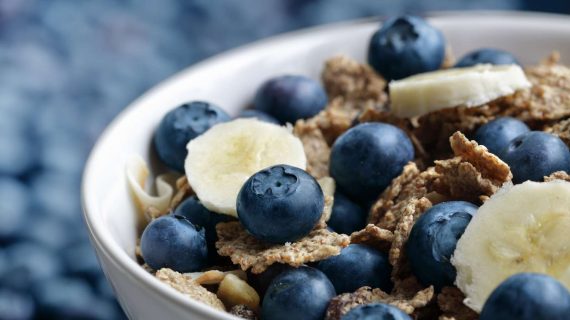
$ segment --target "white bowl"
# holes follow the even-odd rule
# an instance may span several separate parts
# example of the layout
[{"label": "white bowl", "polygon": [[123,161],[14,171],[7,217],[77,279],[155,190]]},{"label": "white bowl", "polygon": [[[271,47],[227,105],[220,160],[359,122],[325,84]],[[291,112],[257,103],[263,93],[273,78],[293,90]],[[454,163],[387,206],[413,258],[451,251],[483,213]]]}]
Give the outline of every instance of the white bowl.
[{"label": "white bowl", "polygon": [[[178,104],[195,99],[209,100],[225,108],[229,113],[234,114],[249,102],[260,83],[269,77],[285,73],[298,73],[318,78],[325,60],[334,55],[343,53],[364,62],[369,37],[380,26],[376,18],[313,28],[280,36],[228,52],[202,62],[180,73],[151,90],[128,107],[109,125],[94,148],[85,169],[82,191],[84,214],[92,242],[104,271],[110,281],[125,312],[132,319],[238,319],[189,299],[161,283],[141,268],[134,259],[137,232],[137,216],[127,188],[124,163],[131,154],[140,154],[150,162],[150,148],[153,131],[164,114]],[[513,52],[523,64],[536,63],[555,49],[560,51],[567,64],[570,60],[570,16],[527,13],[497,12],[472,12],[468,13],[451,13],[430,15],[431,23],[442,30],[457,56],[479,47],[497,47]]]}]

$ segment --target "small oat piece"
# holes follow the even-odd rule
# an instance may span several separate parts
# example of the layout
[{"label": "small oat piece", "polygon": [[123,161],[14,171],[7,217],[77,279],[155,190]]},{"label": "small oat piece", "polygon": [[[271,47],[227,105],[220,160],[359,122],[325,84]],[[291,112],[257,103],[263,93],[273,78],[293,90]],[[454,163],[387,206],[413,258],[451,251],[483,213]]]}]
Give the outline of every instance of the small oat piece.
[{"label": "small oat piece", "polygon": [[413,297],[408,297],[401,295],[390,295],[377,288],[373,289],[369,287],[362,287],[354,292],[342,294],[332,299],[328,307],[325,319],[328,320],[338,320],[350,310],[360,305],[379,302],[382,303],[386,303],[397,307],[408,314],[412,314],[417,309],[426,306],[432,299],[434,295],[433,286],[417,292]]},{"label": "small oat piece", "polygon": [[177,190],[171,201],[170,206],[171,209],[175,209],[183,200],[194,193],[190,186],[188,181],[185,175],[181,177],[176,181],[176,190]]},{"label": "small oat piece", "polygon": [[229,313],[240,318],[248,320],[258,320],[258,318],[255,312],[245,305],[234,305],[229,311]]},{"label": "small oat piece", "polygon": [[556,180],[560,180],[569,181],[570,183],[570,175],[564,171],[557,171],[548,176],[544,177],[544,181],[547,182],[553,181]]},{"label": "small oat piece", "polygon": [[386,85],[386,81],[369,66],[366,64],[362,64],[344,55],[340,55],[327,60],[322,75],[322,79],[326,90],[329,97],[342,97],[345,101],[358,102],[352,105],[356,108],[347,111],[351,112],[353,118],[359,111],[356,105],[369,101],[379,105],[383,105],[387,102],[388,98],[385,92]]},{"label": "small oat piece", "polygon": [[441,292],[437,296],[437,303],[443,314],[440,318],[441,319],[470,320],[474,320],[478,319],[478,314],[474,311],[462,303],[466,296],[456,287],[444,287]]},{"label": "small oat piece", "polygon": [[512,175],[507,164],[491,153],[484,146],[480,146],[474,141],[469,141],[461,132],[456,132],[450,139],[451,144],[455,157],[448,160],[437,160],[435,170],[439,175],[434,184],[435,190],[452,198],[475,202],[479,201],[481,196],[491,196],[506,182],[511,181]]},{"label": "small oat piece", "polygon": [[225,311],[224,303],[213,293],[209,291],[195,282],[189,277],[167,268],[163,268],[156,272],[156,277],[161,281],[190,298],[206,304],[216,309]]},{"label": "small oat piece", "polygon": [[274,263],[282,263],[297,267],[309,262],[319,261],[335,255],[339,255],[341,249],[349,245],[350,241],[348,235],[342,235],[323,229],[315,229],[305,237],[295,242],[282,245],[269,244],[258,240],[246,232],[239,222],[230,222],[226,223],[219,223],[216,228],[219,240],[216,243],[216,247],[220,256],[229,256],[234,264],[239,264],[243,270],[247,270],[251,267],[253,274],[261,273]]},{"label": "small oat piece", "polygon": [[353,232],[351,235],[351,243],[364,244],[375,248],[383,252],[388,252],[394,239],[394,235],[391,231],[384,229],[372,224],[368,224],[365,228],[359,231]]},{"label": "small oat piece", "polygon": [[552,126],[547,128],[546,129],[545,131],[555,135],[559,137],[566,145],[570,147],[570,119],[566,119],[556,123]]},{"label": "small oat piece", "polygon": [[311,121],[300,120],[295,124],[294,133],[302,142],[307,159],[307,172],[316,178],[321,178],[329,175],[329,168],[330,148],[326,141],[320,128],[318,128],[317,124]]},{"label": "small oat piece", "polygon": [[255,289],[250,286],[247,282],[232,274],[227,274],[223,279],[219,286],[217,293],[218,298],[223,301],[226,306],[230,308],[237,305],[244,305],[255,311],[259,310],[260,298]]}]

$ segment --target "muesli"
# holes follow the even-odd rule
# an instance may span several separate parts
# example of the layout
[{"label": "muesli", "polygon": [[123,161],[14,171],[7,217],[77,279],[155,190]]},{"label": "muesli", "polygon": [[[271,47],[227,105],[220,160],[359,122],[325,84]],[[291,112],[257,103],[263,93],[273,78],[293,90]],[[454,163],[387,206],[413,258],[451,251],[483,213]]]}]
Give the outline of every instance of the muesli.
[{"label": "muesli", "polygon": [[[254,107],[233,120],[221,109],[207,102],[190,102],[165,115],[153,141],[159,158],[178,174],[157,175],[155,196],[145,192],[145,180],[149,173],[141,157],[128,163],[129,182],[146,228],[139,239],[138,259],[156,278],[191,298],[245,319],[378,319],[498,319],[562,319],[570,315],[570,265],[552,262],[570,255],[566,227],[570,227],[570,150],[570,68],[560,64],[556,52],[535,66],[522,67],[511,53],[494,49],[475,50],[456,62],[441,33],[419,17],[405,16],[389,20],[371,37],[367,65],[343,55],[325,61],[321,83],[302,76],[283,76],[268,80],[256,93]],[[495,221],[497,226],[484,229]]]}]

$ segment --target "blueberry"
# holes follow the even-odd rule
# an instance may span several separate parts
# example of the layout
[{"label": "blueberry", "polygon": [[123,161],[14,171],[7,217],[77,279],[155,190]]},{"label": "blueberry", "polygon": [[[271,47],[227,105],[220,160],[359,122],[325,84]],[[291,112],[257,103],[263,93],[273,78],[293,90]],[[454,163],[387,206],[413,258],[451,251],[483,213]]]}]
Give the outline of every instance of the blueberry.
[{"label": "blueberry", "polygon": [[63,252],[63,260],[66,266],[66,271],[68,275],[73,276],[80,277],[88,281],[93,285],[97,285],[102,273],[100,266],[94,251],[89,242],[85,242],[76,244],[67,248]]},{"label": "blueberry", "polygon": [[325,274],[318,270],[310,267],[304,267],[288,270],[282,273],[273,280],[264,296],[262,305],[261,318],[265,320],[288,320],[292,319],[315,320],[319,320],[323,319],[328,305],[331,299],[336,295],[335,290],[332,284]]},{"label": "blueberry", "polygon": [[341,317],[341,320],[412,320],[412,318],[404,312],[397,307],[382,303],[374,303],[362,305],[352,309],[347,313]]},{"label": "blueberry", "polygon": [[181,202],[174,212],[175,215],[183,216],[196,226],[203,227],[205,230],[205,234],[210,262],[214,262],[217,255],[216,252],[215,243],[218,239],[215,227],[219,222],[226,222],[232,219],[228,216],[219,214],[212,212],[205,208],[196,196],[191,196]]},{"label": "blueberry", "polygon": [[7,255],[3,247],[3,250],[0,250],[0,279],[4,276],[5,272],[5,271],[9,269],[9,264],[11,264]]},{"label": "blueberry", "polygon": [[0,128],[0,174],[7,175],[22,175],[35,166],[38,158],[37,154],[38,149],[36,139],[30,135],[29,129],[21,126],[9,126],[9,127],[2,125]]},{"label": "blueberry", "polygon": [[541,319],[558,320],[569,319],[570,315],[570,294],[566,288],[559,282],[555,279],[547,275],[532,273],[520,273],[510,277],[498,286],[491,294],[484,304],[483,309],[480,315],[480,320],[492,320],[496,319],[507,320],[533,320]]},{"label": "blueberry", "polygon": [[37,303],[38,312],[36,318],[41,320],[58,319],[103,320],[114,318],[115,310],[109,303],[94,296],[93,292],[88,283],[80,279],[72,278],[55,278],[38,284],[34,289],[34,293]]},{"label": "blueberry", "polygon": [[538,181],[542,181],[544,176],[547,176],[556,171],[563,171],[570,172],[570,152],[568,148],[560,138],[551,134],[543,132],[531,131],[515,138],[500,152],[499,157],[509,165],[513,175],[513,183],[521,183],[527,180]]},{"label": "blueberry", "polygon": [[230,117],[219,107],[207,102],[196,101],[184,104],[172,110],[165,115],[161,121],[154,136],[154,144],[159,157],[169,168],[182,172],[184,169],[184,161],[187,154],[186,146],[189,141],[200,135],[216,124],[230,120]]},{"label": "blueberry", "polygon": [[365,123],[353,127],[339,137],[333,144],[330,159],[330,174],[336,181],[341,190],[351,198],[361,200],[365,202],[375,198],[391,183],[392,179],[398,176],[406,164],[414,158],[414,149],[411,141],[402,130],[390,124],[378,123]]},{"label": "blueberry", "polygon": [[334,202],[330,219],[327,223],[329,227],[339,233],[350,234],[355,231],[360,230],[365,227],[367,219],[367,212],[361,207],[346,197],[339,191],[335,191],[334,198]]},{"label": "blueberry", "polygon": [[42,140],[41,147],[39,151],[39,165],[48,170],[56,170],[71,175],[80,175],[83,170],[85,162],[84,156],[88,151],[89,146],[85,144],[82,139],[79,139],[75,136],[61,130],[57,130],[56,132],[42,136]]},{"label": "blueberry", "polygon": [[167,215],[152,221],[145,229],[141,237],[141,247],[142,255],[146,263],[152,268],[156,270],[163,268],[170,268],[181,273],[198,271],[205,267],[207,260],[207,245],[203,228],[196,227],[184,217],[177,215]]},{"label": "blueberry", "polygon": [[19,238],[24,241],[33,242],[45,247],[48,247],[53,250],[57,251],[65,247],[70,242],[69,238],[70,234],[68,230],[69,226],[67,225],[65,220],[58,217],[45,214],[43,215],[37,215],[30,219],[33,223],[30,224],[20,232]]},{"label": "blueberry", "polygon": [[28,189],[24,184],[17,180],[12,178],[5,177],[0,179],[0,199],[6,199],[0,202],[0,231],[0,243],[7,243],[13,241],[19,233],[29,227],[27,216],[29,213],[29,202],[31,201]]},{"label": "blueberry", "polygon": [[272,243],[278,243],[293,242],[306,235],[313,229],[322,214],[324,206],[324,195],[317,181],[310,175],[301,169],[287,165],[277,165],[259,171],[249,178],[242,187],[237,198],[237,211],[239,220],[248,232],[260,240]]},{"label": "blueberry", "polygon": [[502,50],[490,48],[477,49],[479,50],[472,51],[463,56],[455,65],[455,67],[466,67],[473,66],[479,64],[492,64],[496,65],[517,64],[521,65],[514,56],[510,53]]},{"label": "blueberry", "polygon": [[368,62],[375,70],[388,80],[396,80],[420,73],[436,70],[442,65],[445,54],[445,40],[441,32],[419,17],[413,16],[401,16],[386,21],[382,26],[372,37],[369,44],[368,53]]},{"label": "blueberry", "polygon": [[263,272],[259,274],[253,274],[249,270],[247,274],[248,282],[258,293],[262,297],[264,296],[272,280],[286,270],[293,269],[290,265],[276,263],[270,266]]},{"label": "blueberry", "polygon": [[51,171],[44,171],[39,174],[35,175],[31,179],[31,185],[34,207],[43,214],[48,214],[52,216],[57,216],[63,219],[69,220],[74,219],[81,221],[81,215],[77,214],[82,210],[78,202],[69,200],[70,196],[75,197],[79,197],[80,179],[73,179],[67,175]]},{"label": "blueberry", "polygon": [[316,267],[326,274],[335,287],[337,294],[352,292],[363,286],[368,286],[374,288],[379,288],[386,292],[390,292],[392,285],[390,278],[392,269],[386,254],[364,245],[358,244],[352,244],[342,250],[340,254],[319,262]]},{"label": "blueberry", "polygon": [[274,117],[282,123],[294,123],[299,119],[304,119],[312,117],[324,109],[328,101],[326,93],[322,86],[316,81],[305,76],[291,75],[285,75],[270,79],[261,86],[258,90],[255,97],[254,104],[255,109],[262,111]]},{"label": "blueberry", "polygon": [[452,285],[456,277],[456,271],[450,261],[450,259],[455,250],[457,242],[464,232],[467,226],[476,212],[478,207],[470,203],[462,201],[450,201],[437,204],[422,214],[412,228],[410,235],[405,247],[412,271],[422,284],[427,285],[433,285],[438,291],[445,286]]},{"label": "blueberry", "polygon": [[253,109],[245,109],[247,110],[243,110],[238,114],[237,118],[255,118],[261,121],[267,122],[269,123],[280,124],[279,121],[270,115],[262,111],[257,110]]},{"label": "blueberry", "polygon": [[480,127],[476,132],[474,138],[480,145],[484,145],[491,152],[497,156],[509,143],[513,139],[522,134],[529,132],[530,130],[525,123],[517,119],[509,117],[500,117],[489,122]]},{"label": "blueberry", "polygon": [[4,267],[0,276],[0,282],[4,288],[8,288],[16,290],[24,291],[28,290],[34,283],[39,283],[62,274],[63,270],[62,264],[54,252],[36,244],[21,242],[5,248],[5,258],[8,263]]},{"label": "blueberry", "polygon": [[32,297],[26,294],[13,291],[5,289],[0,289],[0,319],[13,320],[28,320],[33,318],[35,307]]}]

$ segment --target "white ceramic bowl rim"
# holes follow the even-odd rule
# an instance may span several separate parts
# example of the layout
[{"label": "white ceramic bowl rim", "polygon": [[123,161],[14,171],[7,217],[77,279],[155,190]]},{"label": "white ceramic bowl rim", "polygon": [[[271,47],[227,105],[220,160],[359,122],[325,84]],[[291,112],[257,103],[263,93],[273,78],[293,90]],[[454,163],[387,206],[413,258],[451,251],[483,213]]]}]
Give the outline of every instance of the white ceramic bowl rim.
[{"label": "white ceramic bowl rim", "polygon": [[[82,203],[85,221],[91,236],[94,245],[128,277],[136,281],[170,299],[181,306],[189,307],[200,314],[215,316],[228,319],[239,319],[232,317],[228,317],[228,314],[214,309],[183,296],[172,289],[162,284],[142,268],[132,259],[127,254],[114,240],[102,221],[97,218],[96,211],[101,209],[93,195],[97,181],[98,164],[94,160],[102,156],[101,152],[102,146],[112,139],[115,128],[123,119],[129,116],[142,100],[172,83],[177,81],[185,74],[208,68],[229,56],[235,57],[244,54],[259,47],[269,45],[316,32],[326,30],[332,32],[354,25],[368,23],[379,20],[379,18],[369,18],[367,19],[324,25],[292,32],[273,37],[240,47],[217,55],[180,72],[149,91],[125,108],[107,127],[93,148],[85,167],[82,184]],[[484,11],[456,12],[451,11],[426,14],[430,17],[460,17],[473,19],[479,17],[492,17],[497,18],[502,17],[540,20],[540,23],[549,24],[565,24],[570,29],[569,17],[564,15],[523,12]]]}]

